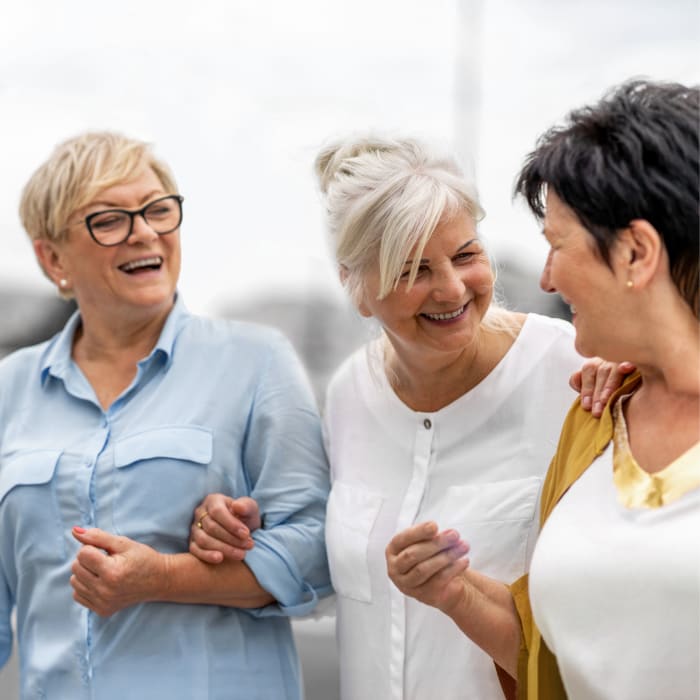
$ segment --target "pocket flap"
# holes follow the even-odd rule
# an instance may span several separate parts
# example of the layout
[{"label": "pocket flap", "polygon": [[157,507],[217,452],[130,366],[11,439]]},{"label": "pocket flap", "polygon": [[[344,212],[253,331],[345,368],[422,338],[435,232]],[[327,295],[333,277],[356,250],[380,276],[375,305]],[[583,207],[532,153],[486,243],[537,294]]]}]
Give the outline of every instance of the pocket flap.
[{"label": "pocket flap", "polygon": [[56,465],[62,453],[60,450],[33,450],[14,454],[8,457],[3,458],[0,467],[0,504],[6,496],[15,486],[20,486],[44,484],[52,479]]},{"label": "pocket flap", "polygon": [[213,451],[213,437],[210,429],[197,426],[168,426],[147,430],[127,436],[114,443],[114,458],[116,467],[124,467],[138,461],[157,458],[168,458],[188,461],[200,464],[207,464],[211,462]]}]

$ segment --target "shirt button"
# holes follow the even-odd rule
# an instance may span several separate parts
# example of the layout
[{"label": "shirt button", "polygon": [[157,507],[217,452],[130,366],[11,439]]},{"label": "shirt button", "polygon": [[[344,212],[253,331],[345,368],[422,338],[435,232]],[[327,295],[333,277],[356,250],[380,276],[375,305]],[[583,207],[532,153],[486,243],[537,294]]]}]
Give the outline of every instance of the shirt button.
[{"label": "shirt button", "polygon": [[431,421],[430,420],[426,418],[423,422],[424,427],[427,429],[431,429],[432,425]]}]

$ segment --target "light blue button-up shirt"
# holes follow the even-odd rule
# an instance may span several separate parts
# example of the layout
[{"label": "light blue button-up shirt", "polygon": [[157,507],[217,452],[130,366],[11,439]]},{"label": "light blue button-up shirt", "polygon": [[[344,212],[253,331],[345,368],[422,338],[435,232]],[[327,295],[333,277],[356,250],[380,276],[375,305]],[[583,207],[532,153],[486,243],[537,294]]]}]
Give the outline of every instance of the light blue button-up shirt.
[{"label": "light blue button-up shirt", "polygon": [[[106,412],[100,407],[93,390],[71,358],[71,342],[80,318],[76,312],[61,333],[44,344],[18,351],[0,362],[0,666],[6,662],[12,645],[11,610],[16,607],[23,698],[58,700],[295,699],[301,697],[300,675],[288,615],[307,613],[330,589],[323,533],[329,474],[315,404],[303,370],[288,342],[276,331],[242,323],[202,318],[189,314],[178,299],[151,354],[140,362],[135,380]],[[255,544],[245,561],[263,586],[279,603],[251,611],[220,606],[159,603],[139,604],[103,619],[73,601],[69,569],[80,546],[71,535],[72,526],[99,527],[169,553],[186,552],[193,509],[211,491],[253,497],[259,503],[265,526],[252,534]]]}]

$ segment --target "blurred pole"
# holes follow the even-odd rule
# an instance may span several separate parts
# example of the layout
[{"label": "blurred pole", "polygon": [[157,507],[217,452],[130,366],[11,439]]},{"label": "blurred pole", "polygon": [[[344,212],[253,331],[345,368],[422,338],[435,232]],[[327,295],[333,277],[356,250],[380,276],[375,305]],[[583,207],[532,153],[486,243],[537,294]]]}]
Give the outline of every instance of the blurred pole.
[{"label": "blurred pole", "polygon": [[457,32],[455,54],[455,117],[453,141],[457,155],[467,177],[476,182],[476,176],[480,130],[482,63],[481,51],[483,0],[457,0]]}]

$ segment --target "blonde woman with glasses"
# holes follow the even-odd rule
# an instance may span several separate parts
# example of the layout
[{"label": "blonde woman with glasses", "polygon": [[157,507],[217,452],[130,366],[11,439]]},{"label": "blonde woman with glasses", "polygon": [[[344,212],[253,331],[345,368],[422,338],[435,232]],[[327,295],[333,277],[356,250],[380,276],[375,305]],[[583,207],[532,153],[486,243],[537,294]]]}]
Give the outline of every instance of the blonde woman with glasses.
[{"label": "blonde woman with glasses", "polygon": [[[192,316],[177,291],[183,199],[168,168],[145,143],[113,133],[87,133],[62,143],[30,179],[22,194],[21,217],[43,271],[63,296],[75,298],[78,309],[62,331],[46,343],[19,351],[0,362],[0,665],[6,662],[12,646],[11,613],[16,608],[22,698],[121,700],[125,698],[301,699],[300,671],[288,616],[308,612],[330,589],[323,534],[328,472],[317,411],[306,377],[288,342],[277,333],[253,326]],[[234,495],[244,527],[246,558],[211,567],[188,553],[189,518],[196,504],[212,489]],[[210,515],[200,510],[197,523],[205,523]]]}]

